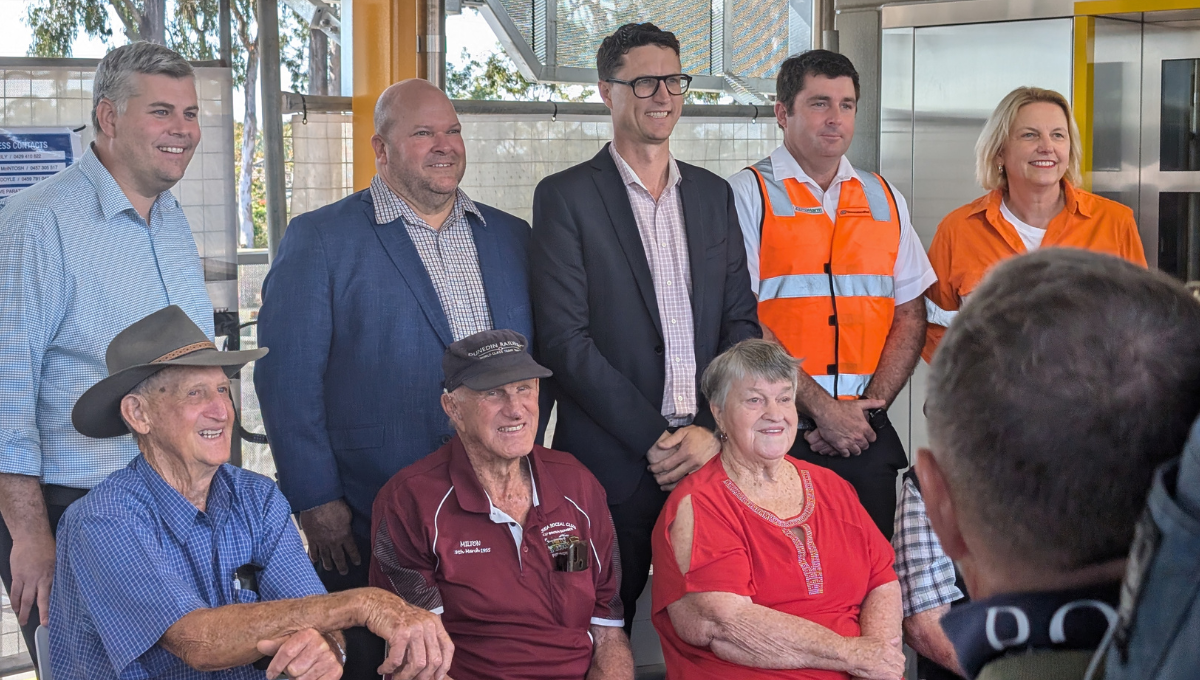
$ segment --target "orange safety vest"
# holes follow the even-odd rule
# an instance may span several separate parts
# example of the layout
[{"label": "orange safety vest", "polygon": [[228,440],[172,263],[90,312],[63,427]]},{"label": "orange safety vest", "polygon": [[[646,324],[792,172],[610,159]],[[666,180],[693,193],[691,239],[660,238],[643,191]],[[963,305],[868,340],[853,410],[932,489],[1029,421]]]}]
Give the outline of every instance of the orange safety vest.
[{"label": "orange safety vest", "polygon": [[769,156],[751,167],[758,179],[763,208],[759,260],[759,319],[824,389],[839,399],[860,398],[873,377],[894,317],[894,272],[900,241],[899,215],[890,187],[875,173],[857,172],[862,181],[846,180],[841,185],[836,224],[828,218],[822,205],[803,184],[792,178],[777,181]]}]

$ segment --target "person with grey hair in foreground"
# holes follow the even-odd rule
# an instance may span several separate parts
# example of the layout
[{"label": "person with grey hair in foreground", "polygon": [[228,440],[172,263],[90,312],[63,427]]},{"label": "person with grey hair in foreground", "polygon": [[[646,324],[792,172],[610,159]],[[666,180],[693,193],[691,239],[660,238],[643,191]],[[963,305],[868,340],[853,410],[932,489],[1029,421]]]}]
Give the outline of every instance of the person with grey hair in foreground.
[{"label": "person with grey hair in foreground", "polygon": [[0,405],[0,572],[31,654],[36,658],[33,633],[39,622],[45,624],[55,561],[54,531],[65,508],[137,455],[137,447],[128,435],[100,441],[83,437],[70,424],[71,407],[87,387],[106,376],[104,348],[127,325],[168,304],[178,305],[212,339],[215,324],[198,253],[187,219],[170,189],[181,179],[200,141],[199,109],[192,67],[178,54],[160,45],[140,42],[113,49],[100,61],[94,77],[92,120],[96,140],[74,165],[10,198],[0,213]]},{"label": "person with grey hair in foreground", "polygon": [[967,677],[994,680],[1025,678],[1080,679],[1107,630],[1115,622],[1119,587],[1128,551],[1157,466],[1179,454],[1200,408],[1200,305],[1177,281],[1112,256],[1064,248],[1042,250],[1003,262],[988,275],[947,331],[932,362],[927,406],[930,447],[918,452],[917,470],[929,518],[946,553],[957,562],[973,602],[952,609],[941,621]]},{"label": "person with grey hair in foreground", "polygon": [[437,617],[380,589],[364,588],[327,595],[306,555],[286,502],[272,480],[228,464],[235,419],[228,379],[247,363],[268,353],[266,348],[237,352],[220,352],[178,306],[168,306],[131,325],[114,339],[106,352],[109,375],[84,393],[73,408],[72,421],[82,435],[103,440],[132,432],[141,454],[66,511],[60,528],[56,583],[51,599],[50,664],[55,678],[101,680],[124,678],[202,679],[214,676],[245,680],[286,676],[295,680],[338,680],[345,658],[341,629],[363,625],[389,642],[390,652],[378,670],[399,679],[441,680],[450,665],[454,647]]},{"label": "person with grey hair in foreground", "polygon": [[653,623],[661,638],[668,677],[694,680],[790,678],[869,678],[873,680],[900,680],[902,673],[900,589],[892,566],[895,554],[849,484],[833,471],[787,456],[797,434],[796,394],[799,364],[778,343],[745,339],[713,360],[703,374],[701,386],[718,428],[721,453],[679,483],[668,499],[653,533]]}]

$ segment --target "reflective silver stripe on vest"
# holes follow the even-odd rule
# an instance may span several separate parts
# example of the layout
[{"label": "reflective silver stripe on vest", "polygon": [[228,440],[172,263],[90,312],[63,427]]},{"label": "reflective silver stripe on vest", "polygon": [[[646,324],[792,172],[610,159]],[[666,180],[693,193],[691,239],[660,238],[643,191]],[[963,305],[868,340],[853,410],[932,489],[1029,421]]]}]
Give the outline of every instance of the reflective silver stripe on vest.
[{"label": "reflective silver stripe on vest", "polygon": [[[796,209],[782,181],[775,178],[771,158],[767,157],[759,161],[752,166],[762,176],[767,192],[767,198],[773,214],[777,217],[794,217]],[[858,176],[868,203],[873,220],[886,222],[891,221],[891,209],[886,190],[879,176],[870,172],[862,172],[855,169],[854,171]]]},{"label": "reflective silver stripe on vest", "polygon": [[887,191],[883,186],[879,176],[871,172],[860,172],[857,171],[874,221],[887,222],[891,220],[891,210],[887,195]]},{"label": "reflective silver stripe on vest", "polygon": [[771,157],[766,157],[752,166],[762,177],[766,186],[768,203],[770,204],[772,213],[777,217],[793,217],[795,213],[794,205],[783,183],[775,179]]},{"label": "reflective silver stripe on vest", "polygon": [[925,302],[927,317],[927,322],[948,328],[953,320],[959,312],[945,310],[934,303],[926,296]]},{"label": "reflective silver stripe on vest", "polygon": [[837,386],[838,394],[834,394],[834,383],[835,377],[831,375],[814,375],[813,378],[826,392],[835,397],[846,396],[859,397],[864,393],[872,378],[872,374],[838,374],[837,379]]},{"label": "reflective silver stripe on vest", "polygon": [[759,301],[784,298],[827,297],[835,294],[839,297],[877,297],[894,298],[894,277],[887,275],[833,275],[833,291],[830,290],[829,276],[825,274],[804,274],[772,277],[761,281],[759,288]]}]

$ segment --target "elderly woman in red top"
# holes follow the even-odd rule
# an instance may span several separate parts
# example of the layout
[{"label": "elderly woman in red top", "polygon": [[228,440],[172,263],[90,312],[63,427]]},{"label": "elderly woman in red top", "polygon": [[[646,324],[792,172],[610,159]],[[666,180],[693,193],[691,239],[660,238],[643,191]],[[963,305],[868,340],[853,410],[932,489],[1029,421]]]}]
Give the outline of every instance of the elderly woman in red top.
[{"label": "elderly woman in red top", "polygon": [[796,389],[798,364],[780,346],[758,339],[739,343],[713,361],[703,375],[701,387],[711,407],[723,443],[720,455],[679,483],[668,500],[653,533],[653,622],[660,635],[669,679],[846,678],[899,679],[903,671],[900,590],[892,567],[894,551],[860,504],[852,487],[832,472],[786,456],[797,433]]}]

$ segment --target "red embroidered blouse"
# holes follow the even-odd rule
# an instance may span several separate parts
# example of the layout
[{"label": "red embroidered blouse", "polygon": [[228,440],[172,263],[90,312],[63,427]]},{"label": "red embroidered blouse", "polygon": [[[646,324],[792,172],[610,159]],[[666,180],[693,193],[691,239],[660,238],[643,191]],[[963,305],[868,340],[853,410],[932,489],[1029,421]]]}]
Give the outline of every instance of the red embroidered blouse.
[{"label": "red embroidered blouse", "polygon": [[[868,591],[897,579],[893,570],[894,552],[861,505],[853,488],[833,472],[789,457],[784,460],[797,468],[805,489],[805,506],[797,517],[782,519],[751,502],[728,476],[718,455],[697,472],[685,478],[671,494],[653,532],[653,623],[661,638],[668,679],[819,679],[848,678],[848,674],[822,670],[775,670],[746,668],[720,659],[708,649],[692,646],[677,637],[666,607],[691,592],[728,592],[749,597],[756,604],[812,621],[842,636],[859,636],[859,611]],[[690,495],[694,516],[694,532],[690,569],[685,576],[678,567],[668,533],[682,499]]]}]

